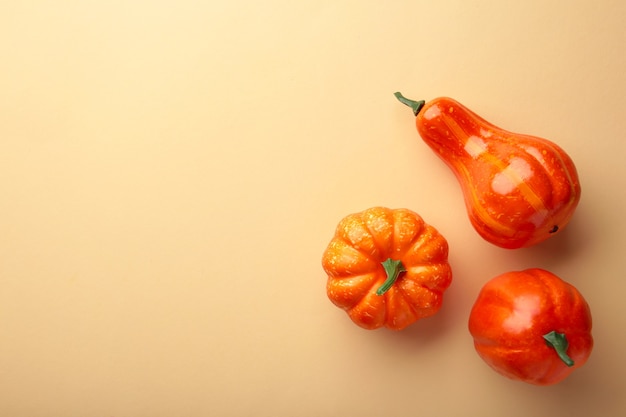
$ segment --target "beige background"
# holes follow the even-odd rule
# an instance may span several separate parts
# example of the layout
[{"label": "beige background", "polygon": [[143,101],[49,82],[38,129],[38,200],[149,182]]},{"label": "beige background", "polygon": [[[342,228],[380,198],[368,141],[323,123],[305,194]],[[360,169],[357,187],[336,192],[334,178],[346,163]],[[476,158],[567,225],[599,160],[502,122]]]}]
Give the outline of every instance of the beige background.
[{"label": "beige background", "polygon": [[[1,1],[0,7],[0,414],[4,416],[410,416],[626,416],[626,305],[624,298],[626,104],[626,3],[620,0],[576,1],[172,1]],[[418,137],[411,112],[392,97],[396,90],[416,99],[450,95],[501,127],[550,138],[566,149],[578,166],[584,197],[569,228],[545,245],[511,252],[483,242],[469,225],[456,179]],[[320,257],[341,217],[375,205],[412,208],[441,231],[450,243],[454,280],[440,313],[400,333],[361,330],[327,300]],[[592,306],[596,347],[588,363],[559,386],[536,387],[505,379],[492,372],[475,354],[466,324],[469,310],[482,283],[501,272],[532,267],[547,268],[577,286]]]}]

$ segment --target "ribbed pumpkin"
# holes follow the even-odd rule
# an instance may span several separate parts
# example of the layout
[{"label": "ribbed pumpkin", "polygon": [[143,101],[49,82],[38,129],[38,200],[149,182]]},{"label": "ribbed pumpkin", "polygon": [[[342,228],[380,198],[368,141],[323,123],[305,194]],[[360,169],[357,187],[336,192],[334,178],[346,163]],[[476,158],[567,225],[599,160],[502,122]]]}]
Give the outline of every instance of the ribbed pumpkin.
[{"label": "ribbed pumpkin", "polygon": [[341,220],[332,239],[323,254],[322,265],[328,277],[326,289],[329,299],[337,306],[345,310],[356,324],[367,329],[376,329],[384,326],[394,330],[400,330],[420,319],[434,315],[441,308],[444,292],[451,283],[452,274],[448,259],[448,242],[434,227],[429,225],[416,213],[407,209],[392,209],[381,207],[375,207],[347,216]]}]

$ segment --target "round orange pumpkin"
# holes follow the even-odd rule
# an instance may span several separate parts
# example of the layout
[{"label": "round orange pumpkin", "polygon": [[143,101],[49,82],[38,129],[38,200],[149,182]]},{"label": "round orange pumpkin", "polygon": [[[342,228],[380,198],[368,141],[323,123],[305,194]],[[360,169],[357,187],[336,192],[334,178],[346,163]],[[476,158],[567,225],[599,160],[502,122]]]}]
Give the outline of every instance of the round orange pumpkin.
[{"label": "round orange pumpkin", "polygon": [[441,308],[444,292],[452,281],[452,272],[448,260],[448,244],[445,238],[433,227],[425,223],[417,213],[407,209],[392,209],[381,207],[375,207],[348,216],[341,220],[331,241],[323,254],[322,265],[328,276],[327,295],[335,305],[345,310],[356,324],[366,329],[376,329],[384,326],[394,330],[400,330],[420,319],[434,315]]}]

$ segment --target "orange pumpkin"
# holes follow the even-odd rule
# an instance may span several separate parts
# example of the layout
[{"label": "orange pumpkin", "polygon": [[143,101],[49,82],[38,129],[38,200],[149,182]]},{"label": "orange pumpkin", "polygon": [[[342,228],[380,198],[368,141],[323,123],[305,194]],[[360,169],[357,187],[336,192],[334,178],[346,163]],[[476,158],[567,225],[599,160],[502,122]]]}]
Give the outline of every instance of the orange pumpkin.
[{"label": "orange pumpkin", "polygon": [[533,268],[528,270],[507,272],[492,279],[483,286],[472,308],[469,319],[469,330],[474,339],[474,345],[480,357],[497,372],[509,378],[537,385],[553,385],[566,378],[576,369],[585,364],[593,349],[592,319],[589,307],[582,295],[575,287],[549,271]]},{"label": "orange pumpkin", "polygon": [[448,259],[448,245],[446,239],[433,227],[425,223],[418,214],[407,209],[392,209],[381,207],[374,207],[359,213],[349,215],[340,222],[332,239],[323,254],[322,265],[328,276],[327,295],[334,304],[343,309],[356,324],[366,329],[376,329],[384,326],[394,330],[400,330],[420,319],[434,315],[441,308],[444,292],[451,284],[452,274]]},{"label": "orange pumpkin", "polygon": [[403,103],[411,107],[416,115],[416,127],[423,140],[451,169],[460,183],[470,221],[478,233],[486,240],[498,246],[511,249],[532,246],[545,240],[564,228],[571,218],[580,198],[581,188],[574,163],[564,150],[552,142],[542,138],[507,131],[493,125],[453,99],[442,97],[426,102],[406,99],[399,92],[395,96]]}]

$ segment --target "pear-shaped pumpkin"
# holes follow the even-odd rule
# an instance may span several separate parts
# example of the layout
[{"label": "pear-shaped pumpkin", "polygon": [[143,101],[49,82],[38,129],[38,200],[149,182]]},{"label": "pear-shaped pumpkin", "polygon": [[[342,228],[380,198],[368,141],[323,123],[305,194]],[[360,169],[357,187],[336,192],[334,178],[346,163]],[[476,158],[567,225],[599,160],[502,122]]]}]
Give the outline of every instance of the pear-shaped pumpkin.
[{"label": "pear-shaped pumpkin", "polygon": [[580,199],[581,188],[574,163],[564,150],[552,142],[542,138],[507,131],[491,124],[452,98],[442,97],[427,102],[408,100],[399,93],[394,93],[399,100],[413,109],[419,134],[431,149],[451,168],[461,185],[468,214],[472,225],[483,238],[498,246],[511,249],[532,246],[545,240],[562,230],[571,218]]}]

